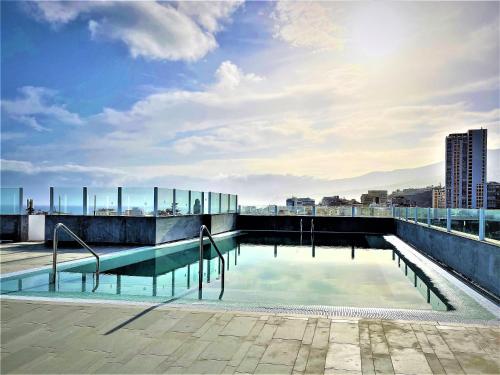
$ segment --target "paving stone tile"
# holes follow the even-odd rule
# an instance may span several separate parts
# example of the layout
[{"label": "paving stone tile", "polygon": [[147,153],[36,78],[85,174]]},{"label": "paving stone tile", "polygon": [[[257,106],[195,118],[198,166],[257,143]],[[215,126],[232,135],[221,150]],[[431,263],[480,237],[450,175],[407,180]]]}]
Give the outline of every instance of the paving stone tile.
[{"label": "paving stone tile", "polygon": [[360,371],[352,371],[339,369],[331,368],[327,368],[324,372],[325,375],[362,375],[362,372]]},{"label": "paving stone tile", "polygon": [[302,342],[305,345],[311,345],[314,337],[314,333],[316,328],[316,321],[311,321],[313,320],[309,319],[305,329],[303,337]]},{"label": "paving stone tile", "polygon": [[218,322],[218,317],[215,315],[213,315],[210,319],[206,321],[204,325],[202,326],[195,332],[193,334],[194,337],[202,337],[208,330],[211,327]]},{"label": "paving stone tile", "polygon": [[244,341],[235,352],[230,361],[228,365],[228,366],[237,367],[241,362],[246,355],[252,345],[252,342],[248,341]]},{"label": "paving stone tile", "polygon": [[190,313],[185,316],[178,321],[170,330],[174,332],[185,332],[194,333],[208,321],[213,314],[207,313]]},{"label": "paving stone tile", "polygon": [[359,339],[360,335],[359,331],[359,327],[357,323],[353,323],[339,322],[332,321],[330,328],[330,342],[351,344],[359,345]]},{"label": "paving stone tile", "polygon": [[153,355],[137,355],[132,358],[129,362],[125,363],[123,367],[122,366],[120,370],[125,373],[135,373],[140,374],[151,373],[155,372],[155,369],[167,358],[163,356]]},{"label": "paving stone tile", "polygon": [[373,356],[371,352],[371,349],[368,345],[368,348],[365,348],[361,347],[361,370],[364,375],[368,375],[375,374],[374,362],[373,361]]},{"label": "paving stone tile", "polygon": [[423,331],[414,331],[416,337],[418,341],[420,347],[424,353],[433,354],[434,354],[434,351],[427,338],[427,337]]},{"label": "paving stone tile", "polygon": [[293,371],[302,373],[305,371],[310,351],[310,346],[308,345],[301,345],[295,362],[294,364]]},{"label": "paving stone tile", "polygon": [[474,353],[460,353],[454,352],[456,358],[460,364],[461,368],[468,374],[500,374],[500,361],[498,357],[495,359],[488,356],[484,354]]},{"label": "paving stone tile", "polygon": [[413,348],[392,348],[390,354],[394,369],[395,373],[409,375],[413,374],[417,375],[426,374],[432,374],[431,369],[424,354],[420,351]]},{"label": "paving stone tile", "polygon": [[433,374],[446,374],[446,373],[438,358],[435,354],[425,353],[425,356]]},{"label": "paving stone tile", "polygon": [[443,358],[439,358],[440,363],[444,369],[447,375],[457,375],[464,374],[464,372],[460,364],[455,358],[451,359]]},{"label": "paving stone tile", "polygon": [[231,336],[221,336],[214,342],[207,346],[205,350],[200,354],[200,359],[205,360],[209,360],[230,361],[239,347],[242,343],[242,340],[240,338]]},{"label": "paving stone tile", "polygon": [[283,365],[292,366],[295,362],[300,346],[300,342],[296,340],[291,340],[273,339],[267,348],[262,357],[260,362],[263,363]]},{"label": "paving stone tile", "polygon": [[256,344],[266,344],[270,343],[277,328],[277,325],[273,325],[269,324],[266,323],[257,337],[255,341]]},{"label": "paving stone tile", "polygon": [[222,372],[222,374],[234,374],[236,371],[237,367],[228,365],[226,365],[226,366]]},{"label": "paving stone tile", "polygon": [[149,339],[150,343],[141,350],[141,354],[148,355],[154,355],[167,356],[172,354],[183,344],[189,339],[191,335],[187,332],[168,332],[161,337],[157,339]]},{"label": "paving stone tile", "polygon": [[189,339],[182,344],[169,358],[173,362],[173,366],[179,366],[186,367],[190,366],[193,362],[199,358],[199,357],[206,349],[212,343],[195,339]]},{"label": "paving stone tile", "polygon": [[414,333],[410,326],[406,329],[400,325],[384,323],[383,325],[385,337],[389,347],[394,348],[415,348],[415,349],[420,347],[417,338]]},{"label": "paving stone tile", "polygon": [[326,358],[325,368],[331,368],[343,370],[356,371],[361,371],[361,357],[360,350],[359,346],[354,344],[336,343],[331,343],[329,346]]},{"label": "paving stone tile", "polygon": [[254,326],[248,335],[247,334],[246,340],[250,341],[254,341],[256,338],[260,333],[266,322],[265,320],[261,320],[259,319]]},{"label": "paving stone tile", "polygon": [[320,327],[318,321],[318,324],[316,328],[311,346],[314,348],[326,348],[328,347],[329,335],[329,326],[325,327]]},{"label": "paving stone tile", "polygon": [[266,364],[259,364],[256,369],[254,373],[257,374],[291,374],[293,366],[280,365]]},{"label": "paving stone tile", "polygon": [[255,317],[249,317],[244,316],[240,317],[235,317],[231,320],[229,322],[224,328],[220,334],[221,335],[226,335],[243,337],[248,335],[251,331],[258,319]]},{"label": "paving stone tile", "polygon": [[453,353],[450,350],[447,344],[439,334],[426,334],[428,341],[434,352],[437,356],[440,359],[444,358],[445,359],[454,359]]},{"label": "paving stone tile", "polygon": [[0,365],[1,373],[4,374],[12,372],[21,367],[47,354],[47,351],[41,348],[37,348],[28,346],[15,352],[9,354],[2,360]]},{"label": "paving stone tile", "polygon": [[386,354],[377,354],[373,353],[373,358],[375,373],[378,374],[394,374],[394,370],[391,359],[390,355]]},{"label": "paving stone tile", "polygon": [[273,337],[276,338],[294,340],[302,340],[307,324],[307,320],[299,319],[287,319],[279,325],[275,332]]},{"label": "paving stone tile", "polygon": [[184,370],[183,373],[196,374],[221,374],[227,365],[227,361],[207,360],[199,360],[194,362],[191,366]]},{"label": "paving stone tile", "polygon": [[439,329],[441,337],[442,337],[452,352],[485,353],[479,342],[481,337],[479,333],[476,334],[466,330],[452,330],[448,329],[446,330]]},{"label": "paving stone tile", "polygon": [[325,367],[325,363],[327,352],[327,348],[317,348],[311,347],[306,367],[305,374],[323,374]]}]

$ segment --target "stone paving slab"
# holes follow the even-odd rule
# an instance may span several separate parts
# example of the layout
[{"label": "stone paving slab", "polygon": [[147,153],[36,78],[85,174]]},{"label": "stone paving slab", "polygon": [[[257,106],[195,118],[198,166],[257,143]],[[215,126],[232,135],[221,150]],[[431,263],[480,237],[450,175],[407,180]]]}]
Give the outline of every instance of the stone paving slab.
[{"label": "stone paving slab", "polygon": [[168,307],[150,308],[131,305],[0,300],[1,310],[1,363],[0,370],[1,374],[20,373],[120,373],[229,374],[246,373],[269,374],[417,374],[500,374],[500,328],[491,326],[360,319],[355,321],[306,316],[193,310]]}]

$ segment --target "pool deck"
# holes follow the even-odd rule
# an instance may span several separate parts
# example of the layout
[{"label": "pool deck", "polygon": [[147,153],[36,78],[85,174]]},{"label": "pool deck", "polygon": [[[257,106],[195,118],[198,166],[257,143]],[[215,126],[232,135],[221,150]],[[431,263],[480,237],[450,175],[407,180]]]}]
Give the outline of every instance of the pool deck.
[{"label": "pool deck", "polygon": [[[199,373],[363,374],[500,374],[500,327],[491,325],[348,318],[328,318],[320,316],[261,313],[174,307],[166,305],[137,305],[122,303],[65,302],[12,299],[0,299],[1,311],[1,373]],[[2,273],[48,265],[51,261],[51,249],[38,245],[19,244],[14,247],[2,244],[0,263]],[[89,255],[77,249],[62,250],[61,260],[69,260]],[[118,250],[111,248],[99,250],[105,252]]]},{"label": "pool deck", "polygon": [[354,319],[342,320],[314,317],[186,310],[166,307],[148,307],[105,304],[65,303],[1,300],[1,373],[201,373],[374,374],[498,374],[500,370],[500,328],[476,325],[442,325],[436,322],[418,322]]}]

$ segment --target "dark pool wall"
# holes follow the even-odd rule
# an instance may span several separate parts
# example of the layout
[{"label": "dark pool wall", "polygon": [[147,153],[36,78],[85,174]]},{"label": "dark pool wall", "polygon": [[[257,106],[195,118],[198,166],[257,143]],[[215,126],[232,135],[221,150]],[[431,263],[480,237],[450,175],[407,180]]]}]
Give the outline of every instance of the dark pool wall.
[{"label": "dark pool wall", "polygon": [[399,220],[395,220],[396,228],[396,235],[404,241],[419,250],[451,268],[477,284],[500,299],[500,248],[490,243],[468,238],[454,234],[420,225],[417,225]]},{"label": "dark pool wall", "polygon": [[350,217],[326,217],[316,216],[312,218],[309,216],[263,216],[237,215],[237,228],[241,230],[262,230],[271,231],[275,230],[292,231],[300,231],[300,222],[302,219],[302,227],[304,232],[311,231],[311,221],[313,219],[314,231],[323,231],[345,233],[362,233],[385,234],[393,234],[395,230],[393,218]]},{"label": "dark pool wall", "polygon": [[[55,225],[60,222],[64,224],[86,242],[97,244],[127,244],[152,245],[195,237],[199,235],[199,231],[202,224],[206,225],[212,233],[220,233],[236,229],[235,214],[219,214],[217,215],[195,215],[168,217],[145,217],[117,216],[47,215],[45,223],[45,240],[51,243]],[[70,237],[61,231],[60,241],[71,241]]]},{"label": "dark pool wall", "polygon": [[0,215],[0,240],[5,240],[17,242],[22,241],[28,241],[28,222],[29,218],[28,215]]}]

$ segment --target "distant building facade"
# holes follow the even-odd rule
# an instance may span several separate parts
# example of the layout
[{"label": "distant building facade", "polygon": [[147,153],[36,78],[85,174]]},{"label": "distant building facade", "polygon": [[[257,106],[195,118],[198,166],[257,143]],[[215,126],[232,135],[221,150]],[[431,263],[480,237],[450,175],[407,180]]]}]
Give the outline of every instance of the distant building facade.
[{"label": "distant building facade", "polygon": [[464,133],[449,134],[446,138],[446,207],[457,208],[486,208],[487,201],[486,180],[487,156],[487,129],[474,129]]},{"label": "distant building facade", "polygon": [[298,208],[296,207],[314,206],[315,204],[315,200],[307,197],[308,198],[303,198],[291,197],[293,198],[288,198],[286,201],[286,205],[287,207],[291,207]]},{"label": "distant building facade", "polygon": [[368,193],[362,194],[361,197],[361,204],[365,206],[374,205],[378,205],[385,206],[387,203],[388,194],[387,190],[368,190]]},{"label": "distant building facade", "polygon": [[432,208],[446,208],[446,191],[445,187],[439,186],[432,188]]},{"label": "distant building facade", "polygon": [[411,207],[430,207],[432,203],[432,187],[426,187],[424,188],[409,188],[401,190],[397,190],[391,193],[388,197],[388,202],[392,205],[396,206]]},{"label": "distant building facade", "polygon": [[500,209],[500,183],[496,182],[488,182],[487,185],[487,208],[490,209]]},{"label": "distant building facade", "polygon": [[358,204],[360,203],[353,199],[349,200],[344,198],[340,198],[339,196],[332,196],[328,197],[323,197],[321,201],[321,205],[323,206],[332,207],[342,206],[355,205],[360,205]]}]

